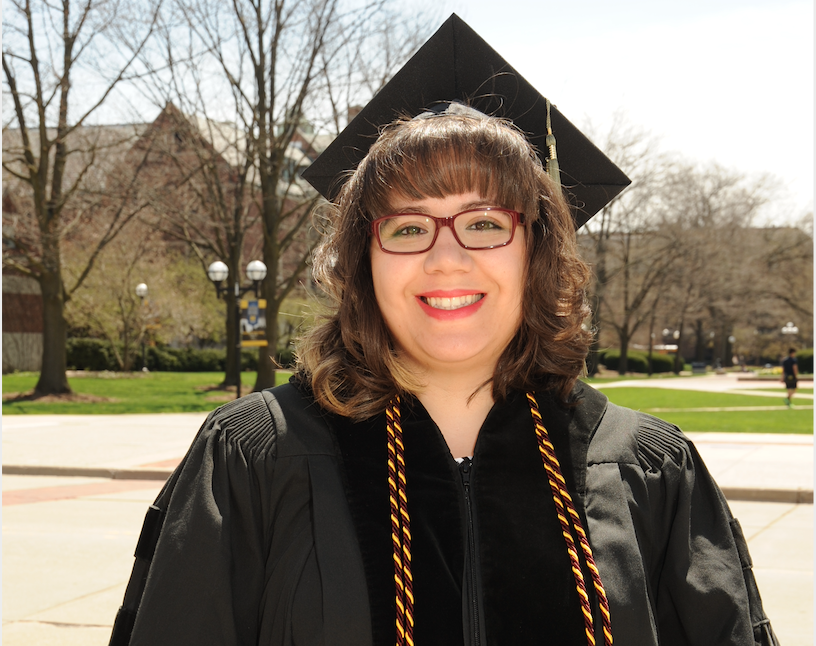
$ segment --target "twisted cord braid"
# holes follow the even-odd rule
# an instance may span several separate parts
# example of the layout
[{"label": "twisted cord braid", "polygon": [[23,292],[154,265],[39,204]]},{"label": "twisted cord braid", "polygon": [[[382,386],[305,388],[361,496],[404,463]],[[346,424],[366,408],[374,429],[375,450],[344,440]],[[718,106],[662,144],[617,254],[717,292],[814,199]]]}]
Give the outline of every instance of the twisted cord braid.
[{"label": "twisted cord braid", "polygon": [[400,399],[397,395],[386,407],[387,429],[389,498],[390,503],[396,598],[396,646],[414,646],[413,637],[414,620],[413,615],[413,596],[411,562],[411,544],[410,519],[407,507],[407,500],[404,449],[400,416]]},{"label": "twisted cord braid", "polygon": [[539,449],[550,486],[570,559],[584,617],[588,646],[595,646],[594,623],[591,607],[587,594],[583,575],[570,528],[570,522],[575,531],[593,582],[602,615],[604,642],[606,646],[612,646],[611,618],[608,601],[584,528],[567,489],[555,451],[542,420],[534,394],[528,392],[527,397],[535,426]]}]

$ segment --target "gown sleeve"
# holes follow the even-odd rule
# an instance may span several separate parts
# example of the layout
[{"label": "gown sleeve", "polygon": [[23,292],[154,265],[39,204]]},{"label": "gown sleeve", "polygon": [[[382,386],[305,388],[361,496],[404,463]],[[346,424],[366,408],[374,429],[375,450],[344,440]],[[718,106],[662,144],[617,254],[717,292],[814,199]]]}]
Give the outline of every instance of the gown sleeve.
[{"label": "gown sleeve", "polygon": [[264,593],[274,508],[269,489],[275,469],[276,430],[269,411],[261,395],[255,394],[218,409],[208,417],[187,454],[150,509],[136,551],[136,563],[111,638],[111,646],[151,646],[214,643],[229,646],[258,643],[259,603]]},{"label": "gown sleeve", "polygon": [[650,505],[653,510],[662,508],[660,519],[664,553],[658,556],[663,565],[652,577],[657,599],[657,620],[661,644],[683,646],[688,644],[754,644],[765,646],[777,646],[778,642],[765,615],[755,580],[746,543],[738,522],[732,515],[724,496],[709,473],[692,443],[675,426],[641,413],[638,440],[639,456],[647,486],[657,499]]},{"label": "gown sleeve", "polygon": [[587,479],[587,512],[590,538],[610,602],[615,646],[779,646],[762,606],[744,537],[723,496],[691,442],[675,427],[660,419],[610,405],[589,447]]}]

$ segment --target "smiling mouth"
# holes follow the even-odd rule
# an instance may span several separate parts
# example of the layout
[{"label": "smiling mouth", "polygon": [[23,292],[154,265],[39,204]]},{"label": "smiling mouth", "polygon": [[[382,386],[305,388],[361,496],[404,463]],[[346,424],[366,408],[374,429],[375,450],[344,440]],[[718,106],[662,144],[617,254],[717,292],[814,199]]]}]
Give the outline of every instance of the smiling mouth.
[{"label": "smiling mouth", "polygon": [[440,297],[427,297],[421,296],[420,299],[425,303],[434,309],[447,310],[455,310],[472,305],[484,298],[485,294],[481,293],[467,295],[448,298]]}]

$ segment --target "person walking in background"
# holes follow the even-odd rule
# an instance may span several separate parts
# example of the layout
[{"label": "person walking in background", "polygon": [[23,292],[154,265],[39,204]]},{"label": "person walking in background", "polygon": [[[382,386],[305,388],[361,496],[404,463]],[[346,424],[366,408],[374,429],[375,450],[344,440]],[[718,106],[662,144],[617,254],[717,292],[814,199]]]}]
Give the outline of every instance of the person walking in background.
[{"label": "person walking in background", "polygon": [[792,406],[792,398],[797,388],[798,372],[798,367],[795,348],[789,348],[788,353],[788,357],[782,362],[783,374],[782,380],[787,389],[787,396],[786,403],[788,407]]}]

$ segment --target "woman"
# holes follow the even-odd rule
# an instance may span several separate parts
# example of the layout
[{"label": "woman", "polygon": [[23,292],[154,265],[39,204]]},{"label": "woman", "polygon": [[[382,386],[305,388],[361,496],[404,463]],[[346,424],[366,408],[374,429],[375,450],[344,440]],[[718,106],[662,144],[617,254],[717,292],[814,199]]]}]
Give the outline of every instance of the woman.
[{"label": "woman", "polygon": [[590,272],[578,257],[571,210],[523,134],[509,123],[455,103],[387,127],[342,189],[328,239],[318,254],[314,273],[337,307],[301,343],[297,376],[287,385],[247,397],[212,413],[150,513],[136,552],[137,562],[111,643],[152,644],[591,644],[772,644],[776,642],[761,606],[739,527],[692,446],[677,429],[659,420],[613,406],[601,394],[578,381],[590,341],[584,292]]}]

